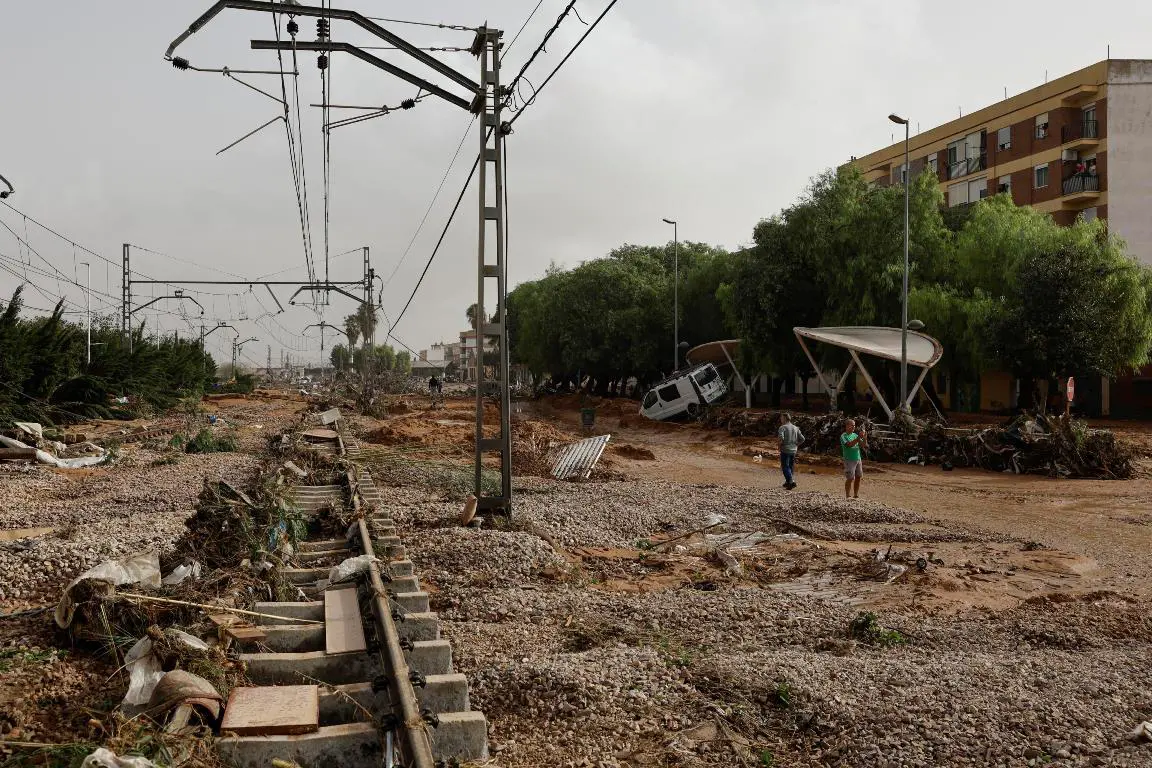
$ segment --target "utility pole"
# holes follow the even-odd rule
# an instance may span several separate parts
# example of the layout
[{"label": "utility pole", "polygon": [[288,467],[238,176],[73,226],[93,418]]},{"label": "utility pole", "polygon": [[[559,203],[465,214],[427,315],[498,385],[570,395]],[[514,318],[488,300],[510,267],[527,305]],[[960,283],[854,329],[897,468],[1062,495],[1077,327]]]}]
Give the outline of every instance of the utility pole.
[{"label": "utility pole", "polygon": [[[499,76],[502,31],[481,26],[477,31],[472,47],[472,53],[479,58],[481,78],[477,98],[480,115],[479,205],[478,272],[476,322],[477,384],[476,407],[474,489],[480,510],[498,510],[511,515],[511,451],[509,357],[506,317],[505,211],[504,207],[503,142],[511,127],[501,121],[503,97]],[[499,434],[495,437],[484,437],[485,403],[489,380],[484,358],[486,340],[494,338],[499,357],[495,382],[499,392]],[[482,464],[485,453],[500,454],[501,490],[499,495],[484,495],[482,482]],[[486,281],[489,277],[495,280],[497,307],[492,321],[486,319],[485,307]],[[493,262],[487,261],[486,244],[490,223],[495,229],[495,257]],[[494,175],[494,205],[488,205],[488,177],[490,172]]]},{"label": "utility pole", "polygon": [[238,354],[244,345],[250,342],[257,341],[256,337],[253,337],[237,342],[234,338],[232,352],[232,377],[234,381],[237,377],[237,368]]},{"label": "utility pole", "polygon": [[680,364],[679,357],[680,353],[679,349],[678,326],[678,222],[664,217],[663,222],[674,226],[674,344],[674,363],[673,372],[679,370]]},{"label": "utility pole", "polygon": [[908,374],[907,351],[909,280],[909,209],[910,187],[909,142],[909,120],[890,113],[889,120],[895,123],[904,125],[906,134],[905,140],[904,187],[904,239],[901,325],[900,393],[900,410],[904,411],[909,410],[908,399]]},{"label": "utility pole", "polygon": [[130,244],[124,242],[122,254],[122,332],[128,347],[128,353],[132,351],[131,303],[132,305],[130,262]]},{"label": "utility pole", "polygon": [[86,306],[86,332],[87,340],[86,344],[87,350],[86,360],[89,367],[92,361],[91,354],[91,275],[90,262],[81,262],[87,269]]}]

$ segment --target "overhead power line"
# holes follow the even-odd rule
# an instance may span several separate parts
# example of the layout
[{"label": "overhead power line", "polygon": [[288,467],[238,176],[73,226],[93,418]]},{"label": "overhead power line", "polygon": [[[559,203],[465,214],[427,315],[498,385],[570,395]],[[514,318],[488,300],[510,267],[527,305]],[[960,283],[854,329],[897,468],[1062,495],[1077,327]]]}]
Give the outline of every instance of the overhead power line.
[{"label": "overhead power line", "polygon": [[539,94],[575,52],[601,21],[619,0],[612,0],[605,9],[594,21],[580,38],[569,52],[553,70],[535,91],[531,97],[511,119],[509,125],[513,124],[522,115],[524,110],[533,103]]}]

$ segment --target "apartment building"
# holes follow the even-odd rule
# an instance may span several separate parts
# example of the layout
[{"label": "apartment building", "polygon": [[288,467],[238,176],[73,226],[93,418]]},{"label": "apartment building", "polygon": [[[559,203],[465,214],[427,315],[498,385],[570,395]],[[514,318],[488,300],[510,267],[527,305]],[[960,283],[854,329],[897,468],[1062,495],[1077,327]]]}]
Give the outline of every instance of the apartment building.
[{"label": "apartment building", "polygon": [[[929,168],[937,175],[948,206],[966,205],[993,194],[1008,193],[1018,205],[1028,205],[1050,214],[1060,224],[1069,225],[1079,217],[1106,219],[1110,228],[1126,240],[1133,255],[1152,265],[1152,217],[1147,213],[1152,202],[1152,60],[1105,60],[911,137],[909,144],[910,170],[914,176]],[[904,183],[904,141],[899,142],[853,161],[869,181],[884,185]]]},{"label": "apartment building", "polygon": [[[911,137],[906,169],[903,138],[890,146],[852,161],[869,181],[881,185],[902,184],[906,170],[916,175],[928,168],[936,175],[948,206],[965,205],[998,193],[1010,194],[1017,205],[1028,205],[1050,214],[1057,223],[1068,226],[1078,218],[1107,220],[1109,229],[1126,240],[1130,252],[1147,265],[1152,261],[1152,60],[1105,60]],[[1077,392],[1082,392],[1089,410],[1101,414],[1146,416],[1152,412],[1152,366],[1116,380],[1078,380]],[[983,376],[974,405],[987,410],[999,410],[1017,403],[1017,383],[1007,373],[989,372]],[[937,387],[945,401],[952,399],[945,379]]]}]

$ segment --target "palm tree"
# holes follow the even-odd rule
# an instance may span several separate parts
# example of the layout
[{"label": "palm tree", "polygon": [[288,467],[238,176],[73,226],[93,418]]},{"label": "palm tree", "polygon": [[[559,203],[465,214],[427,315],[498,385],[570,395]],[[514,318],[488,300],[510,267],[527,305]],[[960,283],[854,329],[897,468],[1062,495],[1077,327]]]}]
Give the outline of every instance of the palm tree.
[{"label": "palm tree", "polygon": [[354,348],[360,335],[360,327],[357,316],[354,314],[346,317],[344,321],[344,327],[349,343],[349,348]]},{"label": "palm tree", "polygon": [[468,307],[466,311],[466,318],[470,326],[474,331],[479,329],[478,327],[482,321],[478,318],[478,305],[474,303]]},{"label": "palm tree", "polygon": [[365,344],[368,344],[369,340],[373,338],[377,323],[377,317],[373,307],[369,304],[361,304],[355,315],[360,334],[363,338]]}]

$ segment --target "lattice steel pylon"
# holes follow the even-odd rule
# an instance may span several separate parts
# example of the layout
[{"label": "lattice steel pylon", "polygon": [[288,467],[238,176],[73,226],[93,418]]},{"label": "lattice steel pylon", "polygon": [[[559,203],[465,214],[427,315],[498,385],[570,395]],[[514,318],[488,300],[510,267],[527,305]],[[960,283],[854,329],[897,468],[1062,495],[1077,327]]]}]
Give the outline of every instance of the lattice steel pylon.
[{"label": "lattice steel pylon", "polygon": [[[506,316],[505,212],[504,208],[503,141],[510,128],[501,121],[502,93],[499,82],[501,31],[481,26],[477,31],[472,51],[480,60],[481,79],[473,109],[480,114],[479,215],[477,302],[476,316],[476,370],[475,494],[480,510],[497,510],[511,515],[511,453],[509,357]],[[500,493],[486,494],[483,487],[483,459],[493,453],[500,457]],[[485,402],[490,390],[498,391],[499,401],[498,433],[492,437],[485,421]],[[490,379],[484,357],[487,339],[494,339],[498,356],[495,379]],[[491,320],[486,319],[485,294],[490,279],[496,283],[496,310]],[[494,176],[494,204],[489,205],[489,172]],[[494,231],[494,249],[489,248],[488,235]],[[488,261],[492,249],[495,259]]]}]

